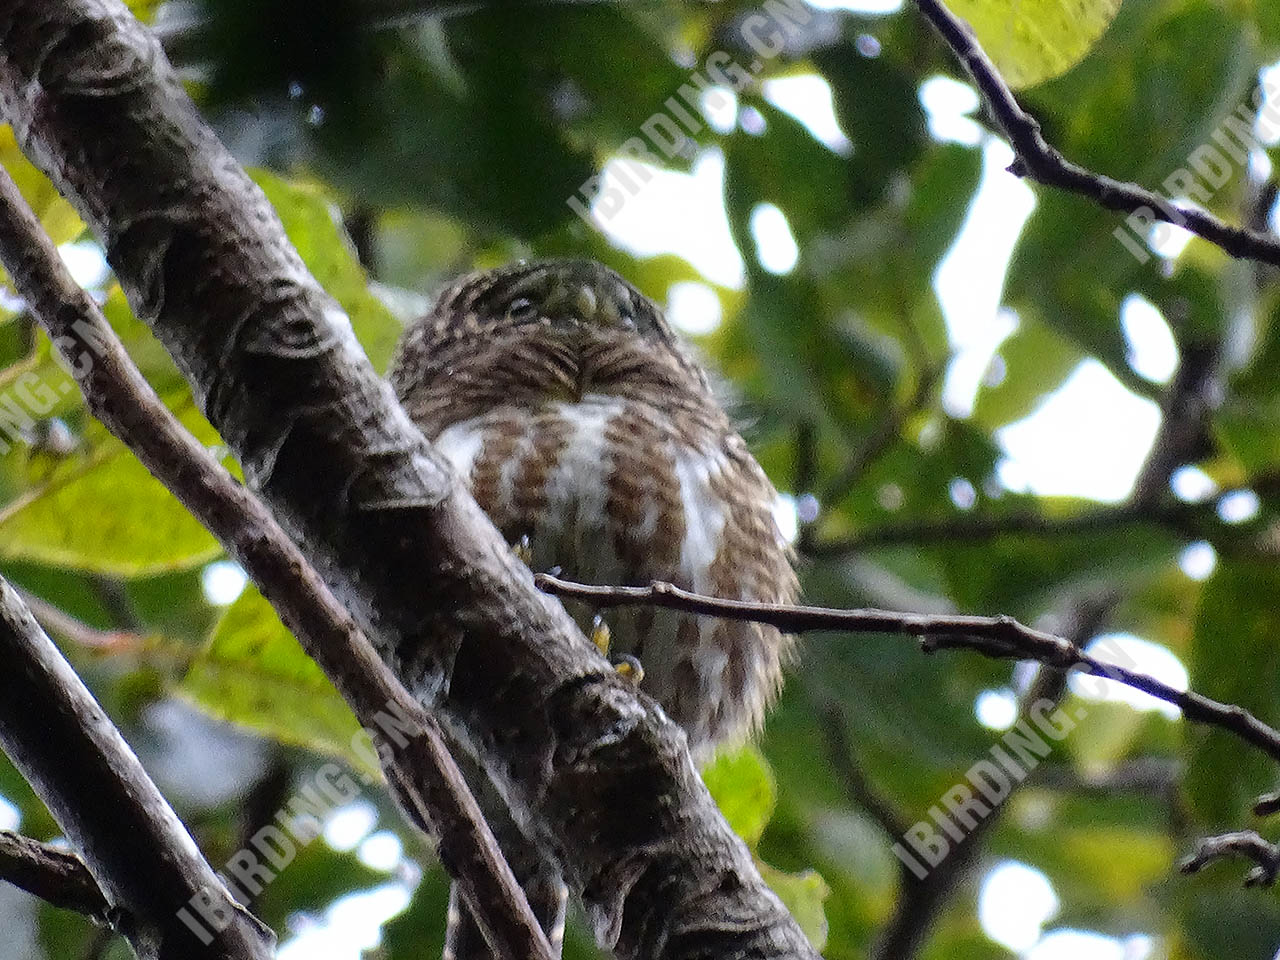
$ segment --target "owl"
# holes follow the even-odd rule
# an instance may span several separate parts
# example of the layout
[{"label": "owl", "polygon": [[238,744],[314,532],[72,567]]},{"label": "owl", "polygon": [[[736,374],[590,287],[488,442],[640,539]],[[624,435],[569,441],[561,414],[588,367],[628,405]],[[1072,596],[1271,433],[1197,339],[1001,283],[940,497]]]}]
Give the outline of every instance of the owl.
[{"label": "owl", "polygon": [[[388,376],[405,410],[465,480],[475,500],[510,543],[526,538],[534,570],[559,569],[566,578],[599,584],[642,585],[661,579],[706,595],[767,603],[793,602],[798,590],[789,547],[774,518],[776,492],[718,402],[706,374],[669,326],[659,308],[614,271],[590,260],[529,261],[463,276],[442,291],[430,313],[411,325],[402,339]],[[718,745],[742,740],[756,728],[778,690],[789,641],[774,627],[651,608],[627,608],[610,611],[611,653],[635,656],[643,666],[642,686],[685,731],[693,753],[704,758]],[[586,630],[595,610],[570,609]]]}]

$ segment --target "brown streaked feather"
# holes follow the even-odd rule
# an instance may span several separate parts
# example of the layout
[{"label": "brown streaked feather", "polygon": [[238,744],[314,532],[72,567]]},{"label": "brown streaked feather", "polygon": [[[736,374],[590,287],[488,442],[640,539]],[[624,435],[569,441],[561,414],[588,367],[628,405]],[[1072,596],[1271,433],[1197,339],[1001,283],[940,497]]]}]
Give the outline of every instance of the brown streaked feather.
[{"label": "brown streaked feather", "polygon": [[[406,331],[389,377],[409,414],[462,472],[478,502],[510,540],[530,535],[535,568],[559,567],[569,576],[597,583],[641,584],[657,579],[725,597],[768,602],[791,602],[798,591],[788,549],[772,516],[776,493],[713,395],[706,376],[668,327],[659,309],[611,270],[584,260],[514,265],[461,278],[443,291],[432,311]],[[615,652],[639,655],[645,667],[644,686],[688,732],[692,748],[704,754],[718,743],[742,738],[756,727],[777,691],[788,640],[772,627],[702,618],[665,610],[630,608],[609,613]],[[576,610],[585,628],[593,611]]]}]

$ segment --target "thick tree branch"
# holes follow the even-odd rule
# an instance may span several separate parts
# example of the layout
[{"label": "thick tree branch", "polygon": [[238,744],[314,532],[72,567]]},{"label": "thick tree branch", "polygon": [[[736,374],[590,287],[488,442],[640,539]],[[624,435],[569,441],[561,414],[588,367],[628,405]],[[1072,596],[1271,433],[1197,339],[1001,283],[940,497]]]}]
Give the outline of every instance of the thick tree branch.
[{"label": "thick tree branch", "polygon": [[491,946],[502,955],[549,958],[550,950],[432,719],[394,678],[352,620],[259,500],[238,484],[163,404],[132,362],[95,302],[76,284],[7,173],[0,168],[0,255],[17,287],[69,366],[76,366],[89,407],[240,561],[310,655],[321,664],[367,730],[379,731],[379,718],[394,709],[413,735],[396,739],[380,733],[380,742],[394,757],[387,779],[420,823],[429,823],[438,840],[440,856],[481,918],[481,929]]},{"label": "thick tree branch", "polygon": [[1014,173],[1047,185],[1083,195],[1108,210],[1142,214],[1148,218],[1175,224],[1220,247],[1230,255],[1280,266],[1280,242],[1273,236],[1247,228],[1231,226],[1206,211],[1178,204],[1136,184],[1118,181],[1070,162],[1042,137],[1038,122],[1025,112],[991,60],[981,48],[968,24],[950,12],[941,0],[916,0],[917,7],[956,55],[977,86],[994,119],[1007,136],[1017,157],[1009,169]]},{"label": "thick tree branch", "polygon": [[581,896],[599,941],[625,957],[815,956],[801,931],[760,878],[748,851],[724,821],[697,777],[682,734],[652,701],[632,689],[593,648],[558,603],[543,595],[448,467],[405,416],[358,348],[347,319],[303,267],[266,200],[202,122],[157,45],[118,2],[106,0],[11,0],[0,5],[0,103],[27,153],[75,204],[99,238],[133,306],[174,355],[207,415],[239,458],[247,475],[412,692],[481,757],[529,834],[565,869],[566,880]]},{"label": "thick tree branch", "polygon": [[73,853],[42,843],[6,830],[0,830],[0,878],[57,907],[81,913],[98,923],[106,924],[112,922],[112,909],[83,861]]},{"label": "thick tree branch", "polygon": [[[88,867],[120,929],[140,957],[167,960],[207,959],[269,960],[274,937],[233,900],[112,723],[6,581],[0,580],[0,735],[0,745],[42,799]],[[189,905],[206,898],[227,921],[220,931],[208,931],[195,917]]]},{"label": "thick tree branch", "polygon": [[924,652],[948,649],[968,649],[990,657],[1033,660],[1050,667],[1065,670],[1077,668],[1089,675],[1115,680],[1179,707],[1187,720],[1225,729],[1280,762],[1280,734],[1238,705],[1221,703],[1191,691],[1182,691],[1148,675],[1102,660],[1066,638],[1027,627],[1009,616],[929,615],[872,609],[843,609],[809,606],[788,606],[721,599],[695,594],[661,581],[645,587],[598,586],[572,582],[540,573],[535,579],[541,588],[558,596],[582,600],[601,608],[621,606],[650,605],[721,618],[747,620],[771,624],[788,633],[815,631],[900,634],[919,638]]}]

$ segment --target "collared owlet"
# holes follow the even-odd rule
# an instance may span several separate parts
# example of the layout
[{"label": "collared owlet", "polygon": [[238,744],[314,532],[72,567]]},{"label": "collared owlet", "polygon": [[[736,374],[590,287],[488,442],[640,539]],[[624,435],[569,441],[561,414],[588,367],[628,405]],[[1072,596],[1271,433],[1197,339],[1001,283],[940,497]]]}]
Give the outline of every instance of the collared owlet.
[{"label": "collared owlet", "polygon": [[[774,603],[791,602],[798,591],[788,546],[773,516],[776,492],[717,401],[702,368],[673,334],[659,308],[615,272],[593,261],[525,262],[464,276],[443,290],[430,313],[409,328],[393,361],[390,379],[406,411],[467,482],[476,501],[511,543],[528,536],[535,571],[558,567],[567,578],[599,584],[641,586],[657,579],[717,597]],[[788,640],[773,627],[643,607],[610,610],[611,652],[634,655],[644,668],[642,685],[686,731],[694,754],[705,757],[716,744],[742,739],[757,726],[778,688]],[[569,608],[586,629],[594,610]]]}]

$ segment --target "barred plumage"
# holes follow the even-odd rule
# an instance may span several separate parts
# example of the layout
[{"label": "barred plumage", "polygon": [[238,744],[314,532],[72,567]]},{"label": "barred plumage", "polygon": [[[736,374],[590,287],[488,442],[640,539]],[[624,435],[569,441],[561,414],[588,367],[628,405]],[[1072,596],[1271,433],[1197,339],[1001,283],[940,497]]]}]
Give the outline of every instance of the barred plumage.
[{"label": "barred plumage", "polygon": [[[430,313],[408,329],[389,377],[407,411],[467,481],[475,499],[510,541],[529,536],[534,569],[558,567],[570,578],[604,584],[644,584],[656,579],[717,596],[767,602],[791,602],[798,591],[786,544],[772,515],[776,493],[714,396],[704,372],[672,333],[658,308],[616,273],[592,261],[529,262],[464,276],[443,291]],[[608,613],[615,652],[637,655],[646,670],[643,686],[686,731],[694,751],[704,755],[717,744],[742,738],[759,723],[779,684],[787,640],[771,627],[634,607]],[[572,610],[586,627],[593,610]]]}]

